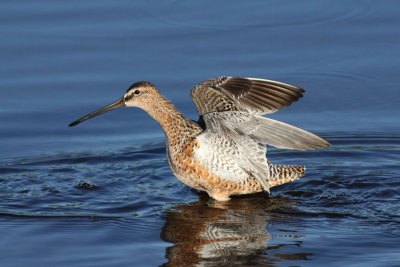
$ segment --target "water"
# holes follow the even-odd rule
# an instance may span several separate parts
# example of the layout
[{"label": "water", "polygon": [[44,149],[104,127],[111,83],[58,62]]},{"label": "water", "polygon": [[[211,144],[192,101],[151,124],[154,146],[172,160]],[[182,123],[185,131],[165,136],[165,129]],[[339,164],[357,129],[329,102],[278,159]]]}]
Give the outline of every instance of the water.
[{"label": "water", "polygon": [[[110,266],[156,266],[165,264],[171,266],[289,266],[354,265],[391,266],[400,265],[400,146],[399,79],[400,7],[397,1],[347,1],[338,5],[336,1],[283,2],[279,1],[180,2],[74,1],[65,2],[43,1],[2,1],[0,32],[0,94],[0,262],[2,266],[69,266],[73,265]],[[163,130],[142,111],[131,109],[118,109],[69,129],[68,123],[119,98],[132,83],[138,80],[150,80],[188,116],[197,119],[196,110],[189,96],[189,89],[202,80],[221,75],[234,75],[276,79],[303,87],[307,91],[303,99],[271,117],[308,129],[328,139],[333,145],[326,150],[299,152],[269,148],[268,158],[274,163],[307,165],[307,175],[298,181],[273,188],[270,197],[260,194],[233,199],[230,203],[218,203],[178,182],[167,165]]]}]

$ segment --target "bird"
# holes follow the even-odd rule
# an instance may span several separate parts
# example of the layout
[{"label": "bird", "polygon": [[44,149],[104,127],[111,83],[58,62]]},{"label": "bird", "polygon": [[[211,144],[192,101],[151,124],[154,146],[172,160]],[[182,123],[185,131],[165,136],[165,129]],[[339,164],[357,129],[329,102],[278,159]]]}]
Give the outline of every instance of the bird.
[{"label": "bird", "polygon": [[198,190],[207,192],[210,197],[218,201],[229,201],[232,196],[257,193],[263,191],[270,195],[270,188],[279,185],[296,180],[305,175],[305,167],[300,165],[292,165],[272,164],[267,158],[267,145],[283,149],[300,150],[310,150],[326,148],[330,145],[328,141],[310,132],[289,124],[263,116],[277,111],[290,105],[304,96],[305,90],[293,85],[268,79],[222,76],[206,80],[198,84],[191,90],[190,95],[198,110],[199,117],[197,121],[189,119],[180,112],[171,101],[164,97],[152,83],[147,81],[139,81],[131,85],[120,99],[69,124],[70,127],[111,110],[121,107],[138,107],[147,112],[163,128],[166,139],[166,153],[169,165],[174,175],[183,183]]}]

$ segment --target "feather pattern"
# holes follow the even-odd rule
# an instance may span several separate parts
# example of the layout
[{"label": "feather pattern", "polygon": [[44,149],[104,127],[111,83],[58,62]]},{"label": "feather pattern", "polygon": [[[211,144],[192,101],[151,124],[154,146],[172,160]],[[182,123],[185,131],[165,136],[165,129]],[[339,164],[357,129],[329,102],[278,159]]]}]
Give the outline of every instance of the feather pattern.
[{"label": "feather pattern", "polygon": [[210,123],[210,121],[215,124],[215,117],[219,118],[219,123],[224,126],[218,126],[222,129],[228,129],[228,133],[231,135],[240,135],[244,137],[249,138],[263,145],[268,145],[280,148],[299,150],[306,150],[322,148],[329,146],[329,142],[322,138],[312,133],[286,123],[241,111],[227,111],[223,112],[212,112],[208,113],[203,116],[207,127]]},{"label": "feather pattern", "polygon": [[191,96],[198,110],[201,117],[205,122],[206,126],[206,130],[212,130],[208,127],[217,127],[215,117],[218,117],[218,126],[229,131],[237,134],[246,135],[255,141],[265,145],[270,145],[280,148],[300,150],[306,150],[323,148],[331,145],[326,140],[312,133],[294,126],[278,121],[260,116],[262,114],[274,112],[289,105],[303,96],[304,90],[295,86],[275,81],[262,79],[233,77],[220,77],[207,80],[201,83],[192,89]]},{"label": "feather pattern", "polygon": [[[205,125],[205,131],[197,137],[200,145],[192,157],[222,179],[238,183],[254,179],[261,185],[263,190],[268,191],[272,183],[271,174],[270,166],[266,157],[266,145],[275,146],[281,148],[302,150],[322,148],[330,145],[325,139],[297,127],[271,119],[259,115],[274,112],[288,105],[302,97],[303,89],[287,84],[274,81],[249,78],[227,77],[222,77],[207,80],[191,90],[191,96]],[[297,173],[292,177],[299,177]]]},{"label": "feather pattern", "polygon": [[225,111],[244,110],[259,114],[263,114],[272,113],[287,106],[296,101],[303,96],[304,90],[298,87],[288,84],[270,80],[252,78],[230,77],[219,77],[204,81],[192,89],[191,96],[197,107],[200,115],[213,111]]},{"label": "feather pattern", "polygon": [[210,130],[203,133],[197,137],[200,145],[198,149],[194,151],[193,158],[209,169],[213,173],[225,180],[231,181],[236,183],[247,182],[255,178],[261,184],[263,189],[269,192],[269,172],[268,163],[266,159],[266,147],[253,140],[229,131],[231,129],[224,129],[224,125],[220,123],[216,117],[212,117],[205,120]]}]

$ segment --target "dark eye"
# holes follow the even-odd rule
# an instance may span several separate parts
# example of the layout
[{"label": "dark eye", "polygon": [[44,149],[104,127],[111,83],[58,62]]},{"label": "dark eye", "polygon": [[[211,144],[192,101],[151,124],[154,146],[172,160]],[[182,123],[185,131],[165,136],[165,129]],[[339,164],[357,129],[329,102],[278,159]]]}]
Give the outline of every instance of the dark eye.
[{"label": "dark eye", "polygon": [[135,90],[133,94],[136,95],[136,96],[141,94],[141,91],[139,90]]}]

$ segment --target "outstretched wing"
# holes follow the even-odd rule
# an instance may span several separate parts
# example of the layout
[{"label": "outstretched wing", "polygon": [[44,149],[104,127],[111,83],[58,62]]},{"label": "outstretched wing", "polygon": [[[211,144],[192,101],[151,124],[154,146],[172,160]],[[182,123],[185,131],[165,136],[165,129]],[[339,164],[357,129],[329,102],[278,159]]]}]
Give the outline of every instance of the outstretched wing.
[{"label": "outstretched wing", "polygon": [[247,112],[241,111],[227,111],[225,112],[212,112],[206,113],[203,117],[206,125],[207,131],[217,134],[221,134],[231,136],[232,138],[236,138],[236,136],[246,137],[253,140],[259,144],[268,145],[280,148],[298,150],[308,150],[324,148],[330,145],[330,143],[324,139],[310,132],[289,124],[257,115],[253,115]]},{"label": "outstretched wing", "polygon": [[246,179],[250,176],[259,181],[265,191],[269,191],[270,174],[269,165],[265,156],[266,152],[265,144],[269,144],[277,147],[302,150],[320,148],[330,145],[327,141],[311,133],[291,125],[270,119],[257,115],[253,115],[245,111],[224,111],[222,112],[209,112],[203,115],[206,129],[198,138],[201,144],[202,151],[194,152],[198,160],[221,178],[236,182],[240,182]]},{"label": "outstretched wing", "polygon": [[208,132],[218,128],[218,132],[228,136],[234,139],[238,136],[249,138],[260,144],[274,146],[280,148],[300,150],[309,150],[313,149],[324,148],[330,145],[326,140],[310,132],[288,124],[260,116],[262,114],[274,112],[289,105],[303,96],[304,90],[295,86],[275,81],[251,78],[227,77],[220,77],[207,80],[193,88],[191,92],[191,96],[197,107],[201,118],[204,120]]},{"label": "outstretched wing", "polygon": [[235,111],[246,111],[259,114],[263,114],[272,113],[287,106],[296,101],[303,96],[304,90],[298,87],[281,82],[263,79],[234,77],[219,77],[207,80],[194,87],[191,92],[191,96],[201,116],[208,112]]}]

